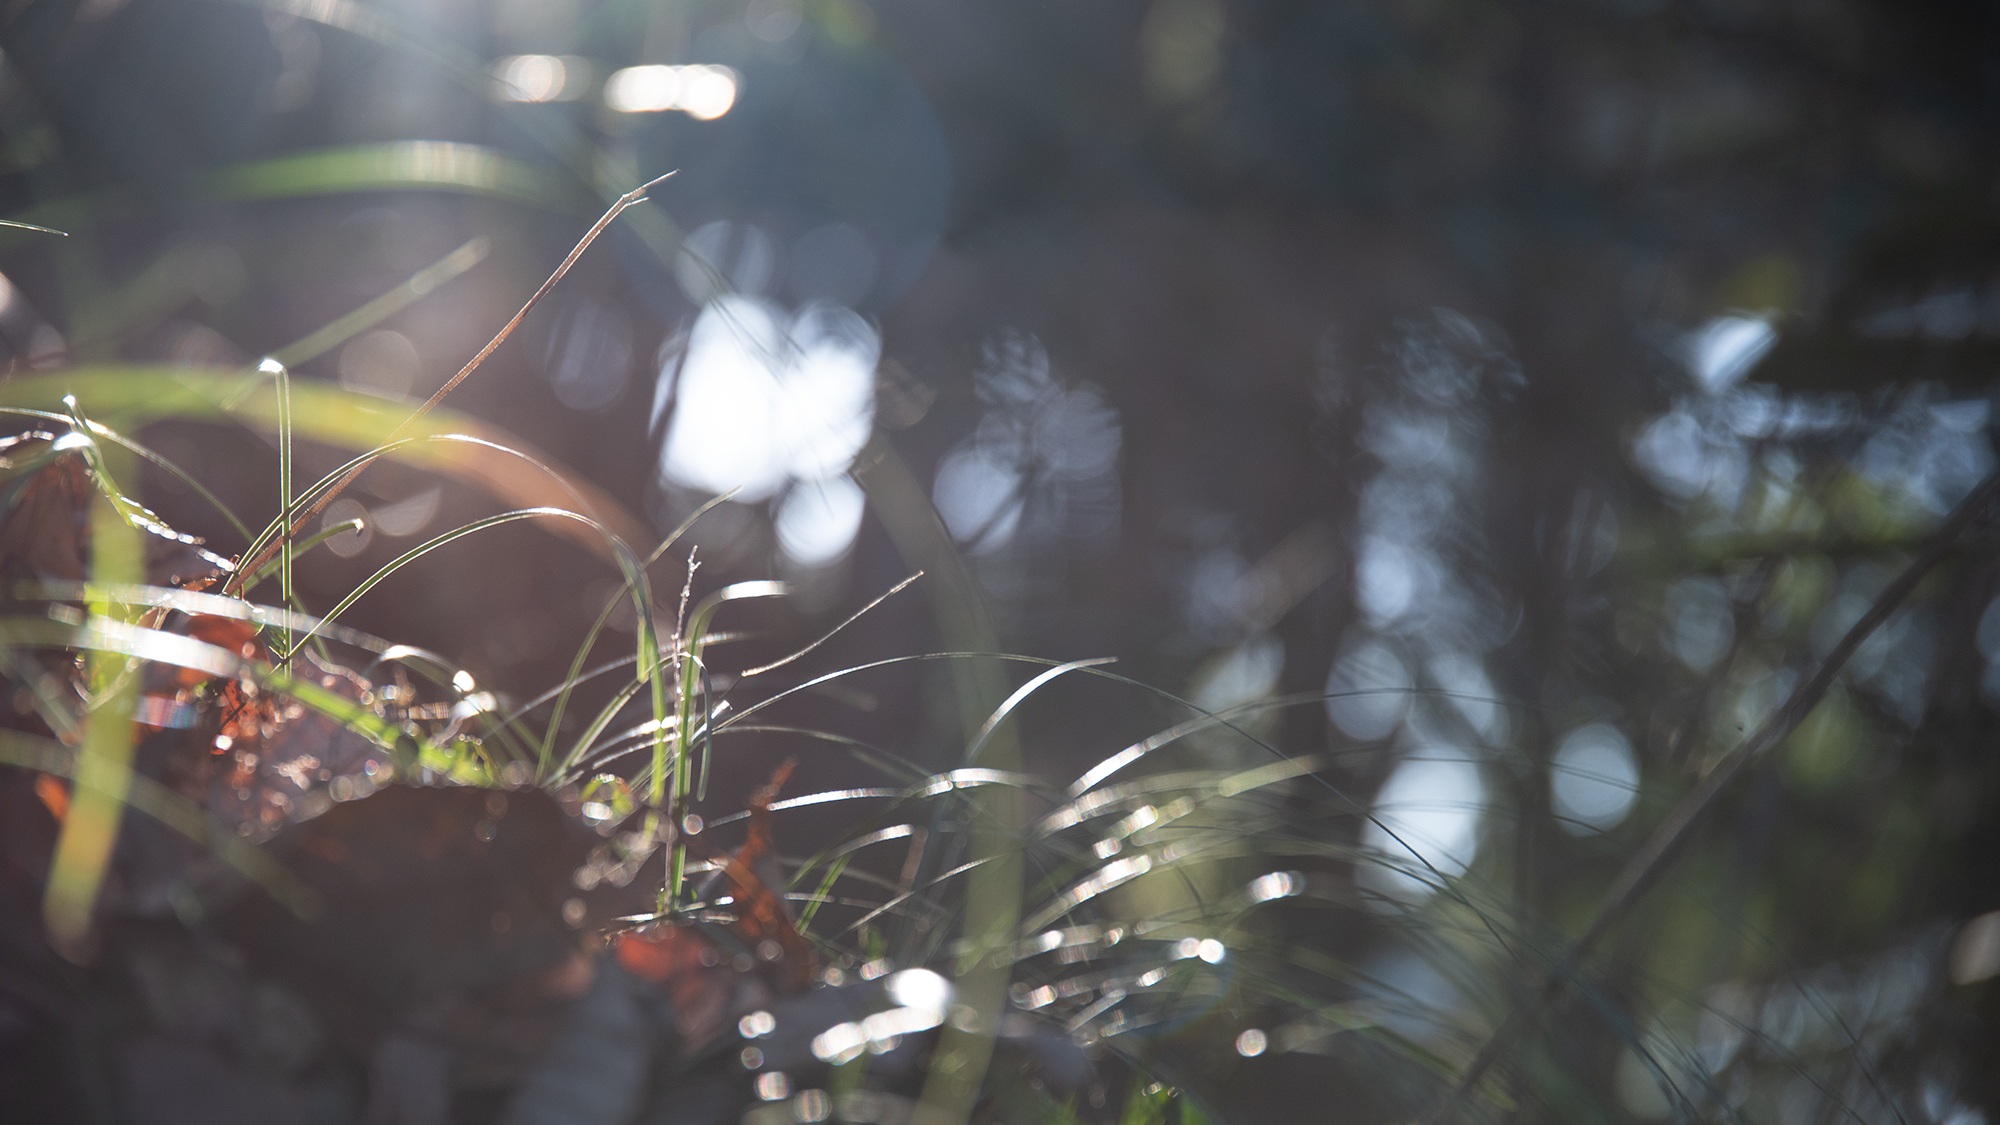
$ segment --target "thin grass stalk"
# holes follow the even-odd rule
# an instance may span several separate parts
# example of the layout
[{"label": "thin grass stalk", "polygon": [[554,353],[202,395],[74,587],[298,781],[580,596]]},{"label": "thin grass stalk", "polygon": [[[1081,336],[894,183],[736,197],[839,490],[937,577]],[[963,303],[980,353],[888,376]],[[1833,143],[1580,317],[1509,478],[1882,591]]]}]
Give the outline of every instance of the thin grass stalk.
[{"label": "thin grass stalk", "polygon": [[[550,719],[541,742],[538,778],[545,780],[555,739],[571,693],[582,679],[582,668],[600,633],[606,626],[620,599],[630,595],[633,588],[630,579],[624,587],[610,599],[586,635],[556,696]],[[667,536],[640,564],[641,573],[648,571],[693,525],[700,517],[735,495],[738,490],[733,489],[704,502]],[[642,649],[635,657],[641,670],[648,667],[649,654]],[[650,658],[657,660],[657,651]]]},{"label": "thin grass stalk", "polygon": [[[239,517],[208,489],[179,466],[141,443],[135,441],[100,423],[86,419],[91,436],[112,441],[173,476],[212,506],[248,543],[254,536]],[[0,413],[60,422],[73,422],[72,416],[38,409],[0,406]]]},{"label": "thin grass stalk", "polygon": [[[678,686],[673,762],[673,801],[666,811],[670,834],[675,841],[668,860],[669,870],[663,893],[662,910],[678,906],[685,878],[686,845],[679,837],[678,820],[686,801],[688,736],[687,725],[690,720],[694,639],[688,632],[687,609],[692,589],[692,580],[698,565],[691,550],[678,606],[673,641],[672,670]],[[650,786],[654,808],[659,809],[665,780],[662,742],[656,727]],[[656,693],[656,712],[660,710]]]},{"label": "thin grass stalk", "polygon": [[[663,911],[678,900],[685,867],[685,845],[678,842],[677,809],[670,807],[664,811],[666,823],[662,837],[660,797],[668,742],[665,726],[668,707],[666,681],[662,673],[668,663],[662,657],[649,597],[639,607],[639,659],[647,674],[654,728],[652,735],[652,776],[650,786],[653,812],[648,819],[648,837],[675,840],[669,861],[670,875],[663,886],[660,905]],[[684,729],[687,704],[683,696],[676,704],[675,743],[685,745]],[[678,630],[671,640],[675,662],[680,660],[683,648]],[[674,757],[676,773],[681,771],[684,756],[677,747]],[[691,583],[694,566],[691,558],[686,582]],[[684,587],[682,605],[687,600]]]},{"label": "thin grass stalk", "polygon": [[[476,520],[439,535],[408,551],[376,571],[342,598],[334,608],[320,618],[321,623],[331,622],[381,581],[409,563],[441,547],[477,532],[504,524],[537,517],[552,517],[578,521],[602,533],[617,546],[623,547],[608,530],[588,517],[562,508],[536,507],[510,511]],[[320,633],[316,627],[291,646],[281,657],[288,661],[305,642]]]},{"label": "thin grass stalk", "polygon": [[[293,508],[292,437],[290,371],[283,364],[273,362],[278,400],[278,433],[280,513],[290,513]],[[280,542],[280,601],[287,609],[298,609],[293,583],[294,535],[287,534]],[[283,631],[279,639],[288,651],[292,648],[289,631]]]},{"label": "thin grass stalk", "polygon": [[[643,184],[622,196],[599,218],[558,267],[512,318],[477,354],[423,404],[399,425],[391,438],[399,435],[431,412],[447,394],[479,367],[513,333],[526,317],[553,289],[609,225],[624,211],[646,200],[645,192],[675,173],[670,172]],[[289,540],[353,482],[373,461],[372,457],[355,466],[290,524],[282,534],[284,540]],[[242,569],[256,570],[268,559],[260,557],[248,561]],[[236,592],[226,586],[225,592]]]}]

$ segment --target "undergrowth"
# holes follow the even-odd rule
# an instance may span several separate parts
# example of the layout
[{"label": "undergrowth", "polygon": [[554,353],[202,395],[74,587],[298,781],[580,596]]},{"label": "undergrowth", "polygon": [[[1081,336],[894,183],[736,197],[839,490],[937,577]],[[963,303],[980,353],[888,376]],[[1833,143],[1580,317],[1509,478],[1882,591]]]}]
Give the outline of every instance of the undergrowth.
[{"label": "undergrowth", "polygon": [[[696,599],[686,534],[724,495],[655,544],[633,543],[598,518],[565,475],[436,407],[548,292],[548,286],[431,401],[413,410],[290,377],[290,368],[394,310],[375,305],[246,372],[90,367],[0,385],[1,410],[30,427],[6,448],[0,551],[41,576],[11,588],[1,629],[18,720],[0,739],[0,761],[68,782],[42,917],[52,945],[79,961],[91,957],[100,895],[126,809],[170,826],[304,919],[324,910],[314,890],[260,845],[330,810],[395,785],[545,790],[603,840],[576,876],[578,888],[643,886],[639,909],[601,927],[609,943],[681,926],[717,937],[745,921],[756,885],[707,841],[737,820],[783,822],[785,809],[834,804],[854,810],[843,832],[781,856],[775,879],[821,991],[934,970],[954,989],[812,1029],[814,1068],[772,1086],[744,1120],[889,1119],[919,1103],[949,1121],[977,1112],[1017,1121],[1224,1121],[1262,1067],[1282,1057],[1328,1060],[1370,1091],[1358,1120],[1494,1118],[1585,1103],[1605,1063],[1540,1053],[1533,1030],[1543,1018],[1600,1020],[1623,1080],[1653,1085],[1670,1115],[1712,1117],[1719,1103],[1701,1044],[1669,1036],[1722,1012],[1714,997],[1674,997],[1651,1012],[1595,984],[1592,945],[1624,918],[1734,773],[1800,724],[1845,660],[1966,525],[1954,522],[1780,708],[1671,809],[1651,810],[1657,832],[1578,922],[1528,918],[1488,881],[1438,870],[1329,778],[1345,747],[1298,755],[1264,738],[1269,711],[1324,702],[1317,693],[1211,713],[1089,660],[1064,663],[976,650],[893,655],[762,690],[770,673],[810,668],[824,638],[754,668],[728,662],[732,603],[788,595],[782,582],[732,583]],[[486,531],[520,520],[589,542],[620,583],[557,683],[526,701],[496,695],[442,656],[346,627],[341,616],[392,573],[440,562]],[[456,451],[473,447],[516,461],[530,482],[503,495],[571,496],[573,503],[525,503],[430,537],[314,612],[293,584],[296,561],[356,527],[311,523],[367,467],[384,458],[450,475]],[[944,771],[784,717],[800,694],[910,661],[976,664],[1020,681],[1008,696],[972,706],[959,762]],[[1051,681],[1078,676],[1099,692],[1148,694],[1184,716],[1066,778],[1022,772],[1015,723]],[[172,418],[233,419],[276,442],[278,515],[254,528],[134,433]],[[706,801],[713,764],[744,736],[775,734],[850,760],[857,786],[765,797],[759,807],[717,814]],[[227,560],[163,524],[133,492],[141,463],[169,474],[213,506],[242,539]],[[220,771],[203,798],[134,765],[143,733],[196,730]],[[865,1075],[905,1040],[926,1044],[920,1072],[892,1106]],[[294,480],[293,443],[304,439],[348,449],[352,459],[314,481]],[[1053,1052],[1039,1069],[995,1065],[996,1042]],[[607,625],[624,605],[636,623],[629,651],[607,652]],[[1341,941],[1362,934],[1387,956],[1348,960]],[[1411,688],[1426,706],[1456,705],[1448,692]],[[563,269],[639,192],[610,210]]]}]

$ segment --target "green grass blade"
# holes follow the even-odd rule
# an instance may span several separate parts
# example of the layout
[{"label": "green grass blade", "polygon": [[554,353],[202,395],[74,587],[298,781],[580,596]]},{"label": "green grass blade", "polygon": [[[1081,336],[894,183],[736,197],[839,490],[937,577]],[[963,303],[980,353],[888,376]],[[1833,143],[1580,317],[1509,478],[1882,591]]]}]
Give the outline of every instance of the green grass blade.
[{"label": "green grass blade", "polygon": [[[180,183],[179,190],[121,190],[49,201],[5,222],[8,228],[47,229],[43,224],[59,223],[73,230],[85,230],[123,220],[189,197],[213,203],[258,202],[327,195],[393,191],[441,191],[488,197],[570,213],[592,210],[596,202],[573,178],[546,167],[522,161],[489,147],[460,142],[405,140],[319,149],[226,167]],[[0,246],[10,245],[26,235],[0,238]]]},{"label": "green grass blade", "polygon": [[822,636],[804,647],[778,660],[738,673],[739,680],[753,677],[794,662],[818,648],[887,600],[923,577],[924,572],[919,570],[884,592]]},{"label": "green grass blade", "polygon": [[[607,624],[620,599],[632,594],[632,584],[630,580],[609,600],[587,633],[555,698],[555,704],[542,740],[538,778],[545,776],[555,740],[570,694],[578,683],[581,669],[602,630]],[[687,517],[644,559],[640,569],[646,571],[686,534],[701,517],[735,495],[737,491],[732,489],[706,501]],[[643,652],[632,659],[639,661],[645,658]]]},{"label": "green grass blade", "polygon": [[[273,368],[278,397],[279,511],[284,514],[293,511],[292,466],[291,385],[289,369],[275,361],[267,360],[266,365]],[[290,535],[280,531],[283,536],[278,556],[281,602],[289,608],[299,609],[293,586],[294,544]],[[296,648],[289,643],[289,632],[280,636],[288,660]]]},{"label": "green grass blade", "polygon": [[968,765],[975,763],[1001,723],[1023,702],[1047,683],[1070,672],[1115,662],[1115,658],[1105,657],[1068,662],[1042,672],[1017,689],[990,714],[968,745],[963,760]]},{"label": "green grass blade", "polygon": [[[238,516],[208,489],[174,463],[150,448],[94,420],[87,420],[92,436],[108,439],[168,473],[195,492],[227,520],[246,542],[252,538],[251,532]],[[30,417],[52,421],[71,422],[73,416],[44,410],[0,406],[0,413]]]},{"label": "green grass blade", "polygon": [[247,661],[238,653],[182,635],[93,617],[80,626],[70,626],[45,618],[0,618],[0,642],[33,647],[82,649],[190,669],[210,676],[252,679],[263,689],[286,695],[389,750],[402,750],[410,739],[400,728],[368,709],[309,680]]},{"label": "green grass blade", "polygon": [[[473,521],[435,537],[405,553],[376,571],[345,596],[321,620],[328,621],[335,619],[381,581],[406,565],[440,548],[487,529],[522,520],[542,517],[578,521],[614,539],[601,525],[585,516],[560,508],[539,507],[515,510]],[[298,641],[283,657],[287,659],[311,636],[316,634],[317,630]]]}]

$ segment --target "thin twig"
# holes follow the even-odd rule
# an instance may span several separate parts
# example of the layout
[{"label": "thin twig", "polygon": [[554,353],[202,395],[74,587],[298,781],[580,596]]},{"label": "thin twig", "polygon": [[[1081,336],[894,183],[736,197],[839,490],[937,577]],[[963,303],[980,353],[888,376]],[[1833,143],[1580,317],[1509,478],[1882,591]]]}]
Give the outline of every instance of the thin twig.
[{"label": "thin twig", "polygon": [[[500,331],[465,365],[392,433],[389,440],[393,441],[435,408],[445,396],[480,366],[515,331],[525,318],[553,289],[593,243],[624,210],[646,201],[645,192],[676,173],[669,172],[625,193],[603,214],[568,254],[559,266]],[[245,575],[255,573],[317,516],[374,462],[372,457],[358,463],[293,521],[279,538],[265,547],[255,559],[239,566],[224,587],[223,594],[239,594]]]},{"label": "thin twig", "polygon": [[1950,554],[1960,536],[2000,498],[2000,473],[1995,473],[1973,490],[1929,537],[1920,553],[1884,588],[1867,611],[1788,699],[1681,799],[1618,876],[1588,927],[1484,1044],[1454,1087],[1423,1120],[1429,1125],[1436,1125],[1473,1090],[1489,1069],[1525,1038],[1527,1027],[1575,976],[1585,956],[1660,878],[1731,783],[1755,760],[1792,734],[1830,688],[1843,666],[1932,569]]}]

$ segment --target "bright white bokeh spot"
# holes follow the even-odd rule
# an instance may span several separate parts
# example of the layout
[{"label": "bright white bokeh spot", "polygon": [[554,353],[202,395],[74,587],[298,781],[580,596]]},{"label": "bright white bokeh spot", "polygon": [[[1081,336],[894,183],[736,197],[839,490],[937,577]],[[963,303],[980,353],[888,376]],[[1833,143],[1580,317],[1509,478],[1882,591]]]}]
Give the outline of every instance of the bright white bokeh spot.
[{"label": "bright white bokeh spot", "polygon": [[778,1101],[790,1095],[790,1084],[788,1076],[782,1072],[773,1071],[760,1074],[755,1083],[755,1089],[760,1101]]},{"label": "bright white bokeh spot", "polygon": [[710,65],[665,66],[656,64],[624,68],[612,74],[606,82],[604,96],[606,105],[615,111],[625,113],[657,112],[678,110],[700,120],[711,120],[727,113],[738,97],[739,81],[736,72],[727,67]]},{"label": "bright white bokeh spot", "polygon": [[2000,912],[1990,912],[1976,917],[1965,923],[1954,942],[1949,957],[1950,978],[1954,984],[1963,985],[1976,983],[2000,974]]},{"label": "bright white bokeh spot", "polygon": [[880,338],[872,326],[859,315],[838,306],[816,305],[801,311],[791,327],[792,363],[783,373],[789,408],[784,416],[787,472],[801,480],[822,480],[844,473],[870,436],[873,420],[875,373],[880,353]]},{"label": "bright white bokeh spot", "polygon": [[1369,641],[1352,648],[1336,662],[1327,680],[1325,705],[1330,719],[1342,732],[1355,739],[1372,742],[1389,736],[1400,724],[1408,708],[1412,681],[1407,667],[1397,655],[1380,641]]},{"label": "bright white bokeh spot", "polygon": [[738,93],[738,81],[734,72],[725,67],[708,66],[691,68],[695,72],[686,77],[676,108],[699,120],[710,120],[721,117],[732,108]]},{"label": "bright white bokeh spot", "polygon": [[1649,423],[1635,443],[1634,459],[1658,487],[1671,494],[1685,498],[1695,496],[1707,486],[1709,475],[1706,441],[1700,423],[1684,411],[1672,411]]},{"label": "bright white bokeh spot", "polygon": [[996,550],[1010,541],[1018,527],[1024,503],[1021,471],[974,446],[951,452],[938,467],[933,488],[933,499],[952,536],[979,555]]},{"label": "bright white bokeh spot", "polygon": [[1246,897],[1253,903],[1260,903],[1301,893],[1304,878],[1297,872],[1272,872],[1254,879],[1246,890]]},{"label": "bright white bokeh spot", "polygon": [[1692,371],[1703,388],[1711,393],[1722,391],[1741,379],[1777,343],[1778,335],[1770,320],[1762,316],[1734,314],[1714,318],[1690,335],[1688,356]]},{"label": "bright white bokeh spot", "polygon": [[1478,766],[1456,748],[1425,748],[1413,751],[1392,774],[1377,796],[1372,819],[1363,829],[1363,843],[1394,865],[1373,864],[1362,867],[1358,878],[1370,888],[1405,901],[1416,901],[1435,891],[1437,878],[1462,875],[1476,854],[1479,827],[1487,794]]},{"label": "bright white bokeh spot", "polygon": [[740,500],[753,501],[771,496],[789,480],[826,481],[845,471],[870,435],[873,417],[874,372],[879,353],[879,339],[867,322],[843,309],[811,308],[789,323],[771,306],[743,297],[724,297],[708,305],[696,320],[683,354],[661,464],[663,479],[689,488],[717,493],[740,487]]},{"label": "bright white bokeh spot", "polygon": [[930,970],[918,968],[892,974],[884,984],[890,998],[898,1004],[921,1012],[942,1013],[950,1002],[953,987],[942,976]]},{"label": "bright white bokeh spot", "polygon": [[1382,630],[1400,624],[1407,629],[1414,622],[1421,622],[1434,610],[1441,578],[1434,554],[1424,547],[1402,543],[1382,534],[1369,534],[1361,540],[1356,563],[1356,599],[1371,625]]},{"label": "bright white bokeh spot", "polygon": [[1636,802],[1639,777],[1636,756],[1624,734],[1609,724],[1593,723],[1571,732],[1561,743],[1551,764],[1551,786],[1554,810],[1561,826],[1573,835],[1586,835],[1605,831],[1623,822]]},{"label": "bright white bokeh spot", "polygon": [[604,90],[604,98],[607,106],[617,112],[631,113],[664,111],[675,107],[683,84],[682,68],[663,65],[645,65],[626,68],[614,72],[607,80]]},{"label": "bright white bokeh spot", "polygon": [[1364,610],[1377,622],[1392,622],[1408,610],[1416,594],[1409,551],[1398,543],[1371,535],[1362,544],[1357,562],[1356,576],[1358,598]]},{"label": "bright white bokeh spot", "polygon": [[494,97],[504,101],[535,103],[571,100],[581,94],[589,72],[588,63],[581,58],[535,54],[510,56],[497,60],[489,69],[494,81]]},{"label": "bright white bokeh spot", "polygon": [[1254,1057],[1263,1054],[1268,1045],[1268,1038],[1265,1032],[1256,1028],[1249,1028],[1238,1035],[1235,1045],[1237,1052],[1243,1057]]},{"label": "bright white bokeh spot", "polygon": [[1199,959],[1209,964],[1218,964],[1227,956],[1226,946],[1220,941],[1216,939],[1202,939],[1197,945],[1196,954]]},{"label": "bright white bokeh spot", "polygon": [[789,559],[803,566],[820,566],[833,562],[846,553],[858,533],[865,505],[865,496],[857,484],[845,475],[821,481],[802,482],[794,487],[781,503],[774,522],[779,545]]}]

